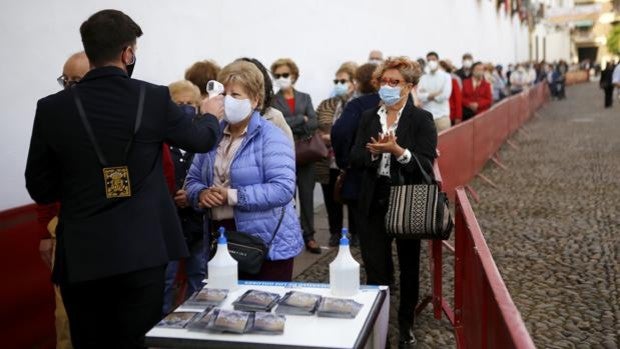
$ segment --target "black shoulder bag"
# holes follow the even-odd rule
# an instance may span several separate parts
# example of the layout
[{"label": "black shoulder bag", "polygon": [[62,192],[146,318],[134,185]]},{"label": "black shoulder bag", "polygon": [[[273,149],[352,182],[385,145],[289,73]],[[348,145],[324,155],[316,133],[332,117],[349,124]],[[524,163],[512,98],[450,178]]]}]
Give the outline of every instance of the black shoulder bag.
[{"label": "black shoulder bag", "polygon": [[425,180],[426,184],[405,184],[405,180],[401,170],[399,170],[398,184],[390,187],[389,205],[385,220],[386,231],[388,236],[400,239],[418,239],[445,240],[449,238],[454,224],[450,213],[447,196],[444,192],[440,192],[438,184],[425,171],[416,156],[412,153],[412,159],[415,160]]},{"label": "black shoulder bag", "polygon": [[[277,225],[273,233],[271,240],[266,244],[259,238],[244,232],[234,231],[227,231],[226,236],[228,243],[228,249],[230,254],[238,263],[238,267],[239,271],[254,275],[260,272],[263,263],[282,223],[284,217],[286,206],[283,206],[281,214]],[[211,256],[213,256],[217,248],[217,236],[213,236],[211,246]],[[217,230],[211,233],[217,235]],[[211,227],[213,228],[217,229],[217,227]]]}]

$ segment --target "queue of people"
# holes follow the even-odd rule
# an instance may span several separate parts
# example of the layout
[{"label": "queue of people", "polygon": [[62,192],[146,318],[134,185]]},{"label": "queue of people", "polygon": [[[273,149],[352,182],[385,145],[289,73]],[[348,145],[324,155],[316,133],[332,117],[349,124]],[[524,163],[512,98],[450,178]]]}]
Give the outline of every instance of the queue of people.
[{"label": "queue of people", "polygon": [[[209,59],[193,63],[185,72],[184,79],[164,87],[131,78],[142,28],[121,11],[103,10],[89,17],[80,28],[84,51],[71,57],[58,80],[64,90],[38,101],[26,170],[26,188],[39,206],[39,219],[46,233],[49,221],[59,222],[48,230],[57,237],[41,236],[40,253],[53,269],[53,281],[59,287],[58,308],[66,307],[66,316],[58,315],[59,348],[78,348],[142,348],[144,333],[177,305],[174,285],[183,259],[187,281],[186,298],[202,286],[212,249],[213,233],[220,227],[250,235],[267,245],[269,251],[258,273],[240,272],[241,280],[292,281],[294,259],[303,249],[320,255],[322,249],[315,239],[314,186],[320,182],[329,222],[330,248],[338,245],[346,208],[352,245],[360,247],[369,284],[393,285],[395,280],[391,239],[385,233],[385,215],[391,186],[402,176],[411,185],[424,182],[416,161],[431,174],[439,133],[490,108],[493,103],[534,83],[523,64],[504,73],[501,67],[474,61],[472,54],[465,54],[459,70],[434,51],[417,61],[402,56],[385,58],[380,51],[372,51],[366,64],[344,62],[333,74],[333,93],[315,107],[310,95],[295,88],[302,75],[298,65],[290,58],[277,59],[268,69],[258,59],[242,57],[222,67]],[[398,310],[400,348],[414,346],[413,326],[419,291],[420,240],[396,240],[401,294]],[[303,161],[295,155],[300,143],[317,137],[329,155],[317,161]],[[207,85],[213,79],[225,87],[221,95],[209,95]]]}]

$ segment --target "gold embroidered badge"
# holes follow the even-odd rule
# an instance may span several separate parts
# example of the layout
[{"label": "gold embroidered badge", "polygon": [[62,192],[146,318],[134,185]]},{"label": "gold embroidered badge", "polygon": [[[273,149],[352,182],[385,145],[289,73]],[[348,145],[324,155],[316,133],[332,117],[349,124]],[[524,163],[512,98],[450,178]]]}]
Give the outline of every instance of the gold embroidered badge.
[{"label": "gold embroidered badge", "polygon": [[119,167],[104,167],[103,171],[106,193],[106,197],[109,199],[125,197],[131,197],[131,190],[128,167],[126,166],[121,166]]}]

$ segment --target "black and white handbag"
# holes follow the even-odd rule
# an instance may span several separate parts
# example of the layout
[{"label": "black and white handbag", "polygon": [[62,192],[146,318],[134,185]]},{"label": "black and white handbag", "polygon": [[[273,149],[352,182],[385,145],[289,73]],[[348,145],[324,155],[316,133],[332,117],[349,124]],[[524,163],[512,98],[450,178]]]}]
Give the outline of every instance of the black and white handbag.
[{"label": "black and white handbag", "polygon": [[454,224],[450,213],[448,201],[446,194],[440,191],[436,182],[426,173],[416,156],[412,154],[412,159],[415,160],[427,184],[407,184],[400,170],[397,185],[392,185],[390,189],[389,204],[385,220],[386,231],[388,236],[400,239],[418,239],[445,240],[449,238]]}]

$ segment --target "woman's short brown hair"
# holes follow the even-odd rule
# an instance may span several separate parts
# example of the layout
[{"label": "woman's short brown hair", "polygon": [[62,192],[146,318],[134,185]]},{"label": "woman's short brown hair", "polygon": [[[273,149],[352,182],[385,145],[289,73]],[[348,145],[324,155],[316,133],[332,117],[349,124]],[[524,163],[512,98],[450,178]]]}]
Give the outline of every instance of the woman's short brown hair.
[{"label": "woman's short brown hair", "polygon": [[257,109],[262,109],[264,98],[265,98],[264,79],[263,75],[259,69],[252,63],[245,61],[235,61],[222,69],[217,78],[218,81],[225,85],[229,83],[236,83],[240,85],[250,97],[258,102]]},{"label": "woman's short brown hair", "polygon": [[299,69],[295,62],[292,59],[288,58],[282,58],[277,60],[272,64],[270,69],[272,74],[274,74],[277,68],[281,66],[286,66],[290,69],[292,77],[291,81],[295,82],[298,80],[299,76]]},{"label": "woman's short brown hair", "polygon": [[206,60],[196,62],[186,70],[185,75],[185,79],[191,82],[199,88],[200,92],[202,96],[207,95],[206,88],[208,81],[212,80],[216,80],[219,73],[221,69],[217,64],[211,61]]},{"label": "woman's short brown hair", "polygon": [[360,93],[363,94],[373,93],[377,91],[376,87],[373,83],[373,74],[377,68],[377,65],[373,63],[366,63],[359,67],[356,71],[354,76],[357,83],[357,88]]},{"label": "woman's short brown hair", "polygon": [[170,94],[172,100],[176,102],[176,96],[181,93],[184,93],[188,92],[193,95],[193,103],[199,106],[201,96],[198,87],[194,85],[194,84],[187,80],[181,80],[172,83],[168,86]]},{"label": "woman's short brown hair", "polygon": [[390,57],[385,61],[378,66],[375,71],[373,75],[374,83],[378,85],[381,77],[387,70],[394,69],[398,70],[404,78],[405,82],[413,84],[415,86],[417,85],[422,74],[421,66],[415,61],[413,61],[407,57],[403,56],[397,57]]}]

